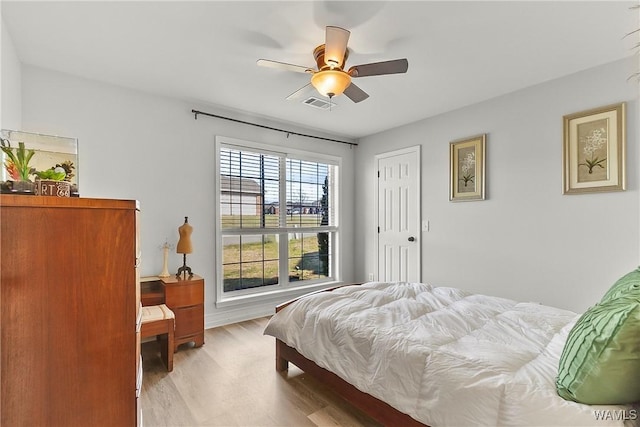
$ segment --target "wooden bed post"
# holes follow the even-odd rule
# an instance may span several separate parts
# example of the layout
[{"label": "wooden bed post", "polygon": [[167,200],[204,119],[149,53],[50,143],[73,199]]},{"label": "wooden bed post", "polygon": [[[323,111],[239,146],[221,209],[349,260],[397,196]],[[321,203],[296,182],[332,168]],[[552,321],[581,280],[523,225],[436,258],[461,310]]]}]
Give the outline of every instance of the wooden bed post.
[{"label": "wooden bed post", "polygon": [[288,360],[281,356],[281,347],[284,343],[276,338],[276,371],[281,372],[287,371],[288,369]]}]

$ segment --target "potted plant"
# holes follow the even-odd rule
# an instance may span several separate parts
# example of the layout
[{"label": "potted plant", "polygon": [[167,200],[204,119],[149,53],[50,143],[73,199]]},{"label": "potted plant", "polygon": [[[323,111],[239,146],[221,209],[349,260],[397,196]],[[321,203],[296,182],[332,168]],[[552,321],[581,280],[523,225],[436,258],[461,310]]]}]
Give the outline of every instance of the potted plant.
[{"label": "potted plant", "polygon": [[63,162],[55,165],[54,167],[55,169],[60,168],[62,168],[66,174],[64,178],[64,181],[71,181],[71,179],[75,176],[74,172],[75,166],[73,162],[69,160],[67,160]]},{"label": "potted plant", "polygon": [[55,167],[42,171],[36,171],[35,174],[37,177],[35,191],[36,195],[63,197],[70,197],[71,183],[65,179],[67,175],[65,168],[57,164]]},{"label": "potted plant", "polygon": [[33,191],[33,183],[29,180],[29,176],[35,172],[34,168],[30,167],[30,162],[36,151],[32,149],[26,150],[24,142],[18,142],[18,148],[14,149],[8,139],[0,138],[0,148],[5,156],[4,166],[11,180],[7,183],[12,191]]}]

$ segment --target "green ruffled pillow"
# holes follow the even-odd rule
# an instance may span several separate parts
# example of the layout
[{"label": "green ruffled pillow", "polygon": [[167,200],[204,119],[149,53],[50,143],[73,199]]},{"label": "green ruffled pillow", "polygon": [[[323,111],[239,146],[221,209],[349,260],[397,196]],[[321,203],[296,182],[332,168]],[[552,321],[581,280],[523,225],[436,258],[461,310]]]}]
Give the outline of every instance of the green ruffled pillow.
[{"label": "green ruffled pillow", "polygon": [[600,303],[592,307],[581,316],[572,329],[569,334],[560,359],[556,386],[558,394],[565,399],[586,404],[626,404],[640,401],[640,381],[636,381],[640,374],[640,268],[621,278],[605,295]]},{"label": "green ruffled pillow", "polygon": [[624,404],[640,401],[640,383],[637,379],[640,374],[640,302],[622,298],[594,306],[585,313],[574,326],[569,335],[560,360],[556,387],[559,395],[565,399],[587,404]]},{"label": "green ruffled pillow", "polygon": [[620,278],[605,294],[600,302],[604,302],[622,297],[631,297],[640,300],[640,266],[636,269]]}]

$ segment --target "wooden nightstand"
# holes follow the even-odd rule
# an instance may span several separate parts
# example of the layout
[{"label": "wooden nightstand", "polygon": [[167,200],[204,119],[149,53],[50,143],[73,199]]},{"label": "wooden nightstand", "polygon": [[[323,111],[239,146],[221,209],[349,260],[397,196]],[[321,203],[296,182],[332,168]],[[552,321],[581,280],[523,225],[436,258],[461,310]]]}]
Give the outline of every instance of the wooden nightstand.
[{"label": "wooden nightstand", "polygon": [[141,298],[143,305],[165,304],[175,313],[174,353],[180,344],[193,342],[197,348],[204,344],[204,278],[194,275],[190,278],[177,278],[173,276],[162,278],[141,278],[142,293]]},{"label": "wooden nightstand", "polygon": [[177,278],[173,276],[161,279],[164,288],[165,298],[165,304],[175,313],[175,350],[181,344],[189,342],[194,342],[196,347],[204,345],[204,279],[198,276],[194,275],[190,278]]}]

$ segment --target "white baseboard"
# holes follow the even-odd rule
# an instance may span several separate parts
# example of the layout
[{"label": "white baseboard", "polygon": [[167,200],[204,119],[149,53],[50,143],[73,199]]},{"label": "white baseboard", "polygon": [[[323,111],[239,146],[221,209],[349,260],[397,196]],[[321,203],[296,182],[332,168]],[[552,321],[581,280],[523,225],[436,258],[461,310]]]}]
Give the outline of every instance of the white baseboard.
[{"label": "white baseboard", "polygon": [[240,306],[220,308],[216,309],[213,313],[205,315],[205,329],[217,327],[262,317],[269,316],[275,313],[275,306],[271,303],[254,306]]}]

